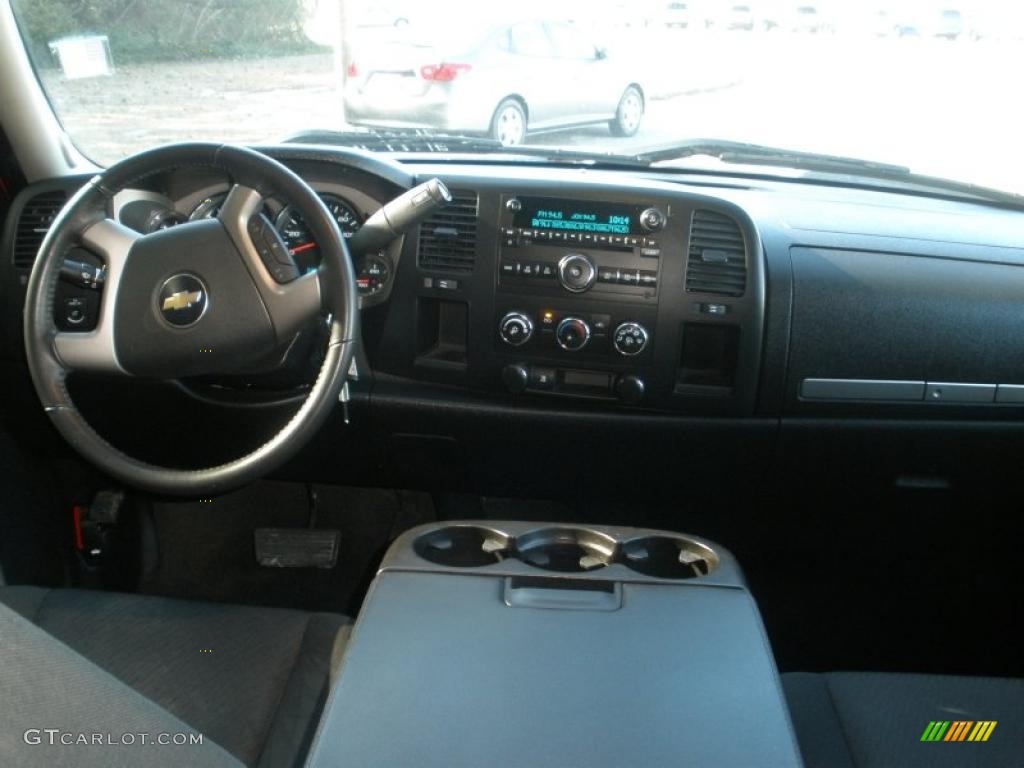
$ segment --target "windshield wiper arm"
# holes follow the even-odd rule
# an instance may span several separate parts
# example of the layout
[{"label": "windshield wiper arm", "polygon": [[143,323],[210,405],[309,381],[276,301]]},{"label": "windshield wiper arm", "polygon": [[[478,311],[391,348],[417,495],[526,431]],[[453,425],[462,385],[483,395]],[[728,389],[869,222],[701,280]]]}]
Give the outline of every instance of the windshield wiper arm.
[{"label": "windshield wiper arm", "polygon": [[911,175],[910,169],[904,166],[833,155],[789,150],[742,142],[708,139],[693,139],[677,143],[640,152],[635,155],[636,160],[650,164],[698,156],[712,157],[731,164],[770,165],[827,173],[875,174],[890,177]]}]

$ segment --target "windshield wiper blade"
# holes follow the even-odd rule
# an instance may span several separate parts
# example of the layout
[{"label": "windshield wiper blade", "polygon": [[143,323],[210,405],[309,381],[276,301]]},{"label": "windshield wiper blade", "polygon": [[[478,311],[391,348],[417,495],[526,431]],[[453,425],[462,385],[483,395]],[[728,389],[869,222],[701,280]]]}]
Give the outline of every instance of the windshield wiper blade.
[{"label": "windshield wiper blade", "polygon": [[442,154],[477,153],[500,154],[507,158],[524,157],[535,158],[545,162],[597,166],[613,165],[617,166],[646,167],[648,161],[612,152],[600,152],[534,145],[507,146],[494,139],[483,137],[441,133],[423,129],[370,130],[344,131],[320,130],[301,131],[284,139],[283,143],[297,143],[342,146],[372,151],[404,153],[437,153]]},{"label": "windshield wiper blade", "polygon": [[475,151],[493,151],[505,149],[499,141],[488,138],[448,134],[416,129],[404,130],[358,130],[348,131],[316,130],[304,131],[288,136],[282,143],[295,143],[341,146],[379,152],[416,152],[441,153]]},{"label": "windshield wiper blade", "polygon": [[911,170],[904,166],[841,156],[789,150],[749,143],[709,139],[692,139],[686,141],[642,151],[635,155],[636,160],[652,164],[698,156],[712,157],[731,164],[770,165],[827,173],[883,174],[887,177],[911,176]]}]

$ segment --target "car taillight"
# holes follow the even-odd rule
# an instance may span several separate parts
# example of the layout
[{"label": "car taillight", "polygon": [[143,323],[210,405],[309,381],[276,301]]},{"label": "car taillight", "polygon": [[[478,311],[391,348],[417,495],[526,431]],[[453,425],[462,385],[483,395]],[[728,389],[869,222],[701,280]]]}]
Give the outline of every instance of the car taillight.
[{"label": "car taillight", "polygon": [[443,63],[436,65],[426,65],[420,68],[421,75],[425,80],[437,82],[449,82],[455,80],[460,73],[467,72],[472,68],[469,64],[455,63]]},{"label": "car taillight", "polygon": [[347,77],[354,78],[358,76],[359,72],[357,64],[354,62],[350,62],[347,68]]}]

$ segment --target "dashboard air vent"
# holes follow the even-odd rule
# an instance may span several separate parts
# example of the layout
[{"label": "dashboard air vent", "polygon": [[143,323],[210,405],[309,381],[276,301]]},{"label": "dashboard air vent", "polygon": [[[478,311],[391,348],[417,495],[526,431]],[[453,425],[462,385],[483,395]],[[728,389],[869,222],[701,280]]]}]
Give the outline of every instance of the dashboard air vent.
[{"label": "dashboard air vent", "polygon": [[32,268],[40,246],[54,219],[67,201],[67,192],[57,190],[36,195],[27,202],[21,212],[16,230],[12,257],[14,268],[27,270]]},{"label": "dashboard air vent", "polygon": [[685,282],[687,291],[691,292],[733,297],[739,297],[744,294],[746,285],[746,250],[744,236],[738,224],[728,216],[708,210],[695,210],[692,217],[688,260]]},{"label": "dashboard air vent", "polygon": [[444,271],[465,272],[473,271],[476,252],[478,207],[478,195],[473,192],[452,190],[452,201],[435,212],[420,225],[418,259],[419,267]]}]

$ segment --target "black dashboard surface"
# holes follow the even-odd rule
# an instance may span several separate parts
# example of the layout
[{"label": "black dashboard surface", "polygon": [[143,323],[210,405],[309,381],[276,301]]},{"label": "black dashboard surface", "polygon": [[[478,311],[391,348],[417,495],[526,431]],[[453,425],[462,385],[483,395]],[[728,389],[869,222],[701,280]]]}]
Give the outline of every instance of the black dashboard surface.
[{"label": "black dashboard surface", "polygon": [[[1024,212],[969,201],[793,181],[557,167],[368,159],[361,154],[307,148],[278,154],[318,190],[344,198],[363,217],[414,183],[438,176],[456,193],[457,208],[411,232],[385,254],[384,286],[363,306],[364,338],[349,425],[332,422],[289,473],[319,475],[358,474],[360,480],[480,488],[621,490],[648,483],[652,492],[756,484],[780,466],[836,470],[836,462],[875,460],[885,483],[925,477],[941,483],[995,471],[952,458],[949,445],[977,445],[998,435],[1007,476],[1016,473],[1024,428],[1024,326]],[[514,207],[530,196],[583,204],[614,204],[636,212],[655,207],[666,216],[663,227],[641,234],[641,243],[550,240],[516,223]],[[20,219],[43,194],[72,190],[85,179],[67,178],[33,185],[19,195],[7,219],[0,259],[4,290],[3,343],[9,411],[31,410],[31,394],[21,365],[20,310],[29,263],[14,251]],[[141,197],[158,195],[183,214],[226,186],[225,181],[183,169],[146,184]],[[582,253],[595,269],[594,283],[580,292],[567,289],[557,270],[567,254]],[[525,344],[509,344],[500,328],[509,314],[521,313],[534,326]],[[619,350],[617,330],[630,323],[642,326],[647,340],[639,352]],[[582,320],[588,340],[582,350],[562,346],[561,320]],[[892,389],[891,382],[921,383],[919,398],[915,386]]]}]

